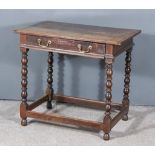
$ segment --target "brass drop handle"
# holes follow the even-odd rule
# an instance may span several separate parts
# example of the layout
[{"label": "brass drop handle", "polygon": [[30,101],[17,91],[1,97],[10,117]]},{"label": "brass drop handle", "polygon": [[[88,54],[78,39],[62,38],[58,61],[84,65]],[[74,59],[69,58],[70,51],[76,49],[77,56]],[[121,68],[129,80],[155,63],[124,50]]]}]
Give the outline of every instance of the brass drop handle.
[{"label": "brass drop handle", "polygon": [[37,42],[40,47],[45,48],[50,47],[48,46],[53,43],[52,42],[51,40],[48,40],[46,45],[42,45],[41,42],[42,44],[42,40],[41,39],[37,39]]},{"label": "brass drop handle", "polygon": [[82,51],[82,45],[80,44],[77,45],[79,52],[84,53],[89,53],[92,48],[92,47],[93,46],[89,45],[86,51]]}]

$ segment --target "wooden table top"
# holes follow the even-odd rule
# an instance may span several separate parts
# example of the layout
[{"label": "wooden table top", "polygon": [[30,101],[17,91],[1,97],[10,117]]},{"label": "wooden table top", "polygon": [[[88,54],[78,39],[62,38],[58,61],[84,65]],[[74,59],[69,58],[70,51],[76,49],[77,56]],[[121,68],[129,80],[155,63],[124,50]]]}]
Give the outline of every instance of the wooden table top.
[{"label": "wooden table top", "polygon": [[141,32],[141,30],[129,29],[124,29],[107,27],[103,27],[87,25],[76,24],[59,22],[47,21],[43,22],[41,22],[37,24],[29,26],[29,27],[18,29],[15,31],[18,33],[33,35],[41,36],[54,37],[70,39],[77,40],[89,41],[94,42],[110,44],[116,45],[120,45],[125,41],[132,38]]}]

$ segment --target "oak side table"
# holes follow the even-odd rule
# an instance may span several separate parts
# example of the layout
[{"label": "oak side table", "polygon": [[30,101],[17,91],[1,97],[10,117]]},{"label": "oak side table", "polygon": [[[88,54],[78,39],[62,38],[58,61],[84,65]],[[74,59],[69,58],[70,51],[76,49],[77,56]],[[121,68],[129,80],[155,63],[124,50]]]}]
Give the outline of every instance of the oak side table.
[{"label": "oak side table", "polygon": [[[66,23],[46,21],[25,28],[17,29],[16,32],[20,34],[20,47],[22,55],[21,64],[22,62],[22,68],[21,72],[22,76],[22,82],[21,80],[22,90],[21,95],[22,99],[20,107],[21,125],[26,126],[28,117],[44,121],[74,125],[89,128],[100,130],[104,131],[104,140],[109,140],[109,133],[119,120],[128,120],[129,100],[129,85],[130,81],[131,61],[131,55],[133,44],[133,37],[140,33],[140,30],[114,28],[85,25]],[[57,94],[54,94],[54,91],[52,87],[53,79],[52,80],[53,68],[53,53],[56,53],[94,58],[101,59],[105,62],[106,67],[105,96],[105,100],[99,101]],[[28,58],[27,56],[29,49],[40,50],[44,52],[48,52],[48,71],[47,86],[46,95],[42,97],[36,101],[30,104],[27,103],[27,81],[28,67],[27,69]],[[47,101],[47,108],[50,109],[52,108],[52,100],[56,100],[57,102],[74,104],[81,106],[87,106],[93,108],[101,109],[105,110],[105,115],[102,122],[81,119],[73,117],[64,116],[59,114],[48,114],[32,111],[37,107],[43,103]],[[126,52],[125,65],[125,74],[124,83],[123,98],[120,103],[112,103],[112,84],[113,64],[114,58],[120,55],[124,51]],[[112,119],[111,115],[111,110],[113,109],[119,111]]]}]

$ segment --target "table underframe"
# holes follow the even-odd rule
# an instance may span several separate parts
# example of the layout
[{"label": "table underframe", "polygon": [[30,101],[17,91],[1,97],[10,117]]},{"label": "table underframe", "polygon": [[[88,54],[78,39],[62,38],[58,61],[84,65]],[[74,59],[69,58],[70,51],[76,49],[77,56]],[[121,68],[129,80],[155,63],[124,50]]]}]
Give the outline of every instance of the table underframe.
[{"label": "table underframe", "polygon": [[[27,124],[27,117],[37,119],[48,122],[67,124],[74,125],[82,127],[91,128],[104,131],[104,140],[109,140],[110,137],[109,134],[112,128],[116,125],[119,120],[128,120],[129,100],[129,88],[131,67],[131,55],[132,47],[127,50],[126,49],[125,68],[125,74],[124,83],[123,98],[121,103],[113,103],[112,100],[112,76],[113,72],[112,68],[113,62],[113,58],[111,57],[105,58],[106,70],[106,82],[105,97],[105,101],[100,101],[81,98],[69,96],[65,96],[59,95],[54,93],[52,86],[53,82],[53,52],[49,52],[48,57],[48,76],[47,80],[48,86],[47,85],[46,95],[37,100],[29,105],[28,103],[27,105],[27,75],[28,71],[27,67],[28,59],[27,55],[29,50],[28,48],[21,47],[22,57],[22,72],[21,70],[22,76],[22,91],[21,95],[22,97],[22,101],[20,107],[20,115],[22,119],[21,124],[24,126],[28,125]],[[40,105],[45,102],[47,102],[47,108],[50,109],[52,108],[52,100],[56,100],[57,102],[74,104],[80,106],[84,106],[88,107],[103,110],[101,109],[105,110],[105,115],[103,119],[103,122],[99,122],[90,120],[86,120],[72,117],[65,116],[58,114],[52,113],[54,114],[47,114],[39,112],[35,112],[34,109]],[[111,118],[111,111],[112,109],[116,110],[115,109],[119,111],[115,117]]]}]

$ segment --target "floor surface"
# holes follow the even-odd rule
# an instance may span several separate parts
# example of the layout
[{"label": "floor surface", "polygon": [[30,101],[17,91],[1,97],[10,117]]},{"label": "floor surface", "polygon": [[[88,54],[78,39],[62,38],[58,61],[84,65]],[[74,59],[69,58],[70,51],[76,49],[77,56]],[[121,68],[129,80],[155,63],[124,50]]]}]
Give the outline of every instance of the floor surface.
[{"label": "floor surface", "polygon": [[[86,130],[76,127],[68,127],[60,125],[56,125],[48,123],[43,123],[33,120],[28,119],[29,123],[28,126],[24,127],[20,126],[19,109],[19,101],[0,101],[0,145],[81,145],[125,145],[155,145],[155,107],[131,106],[129,116],[129,120],[126,122],[121,120],[113,129],[111,132],[111,141],[106,141],[102,140],[103,132],[98,132],[94,131]],[[79,107],[75,107],[68,105],[62,105],[60,106],[55,106],[53,111],[47,111],[50,112],[56,112],[60,113],[88,119],[96,120],[102,120],[104,112],[99,110],[100,111],[84,108]],[[42,111],[46,111],[46,107],[44,103],[40,108],[35,110]]]}]

